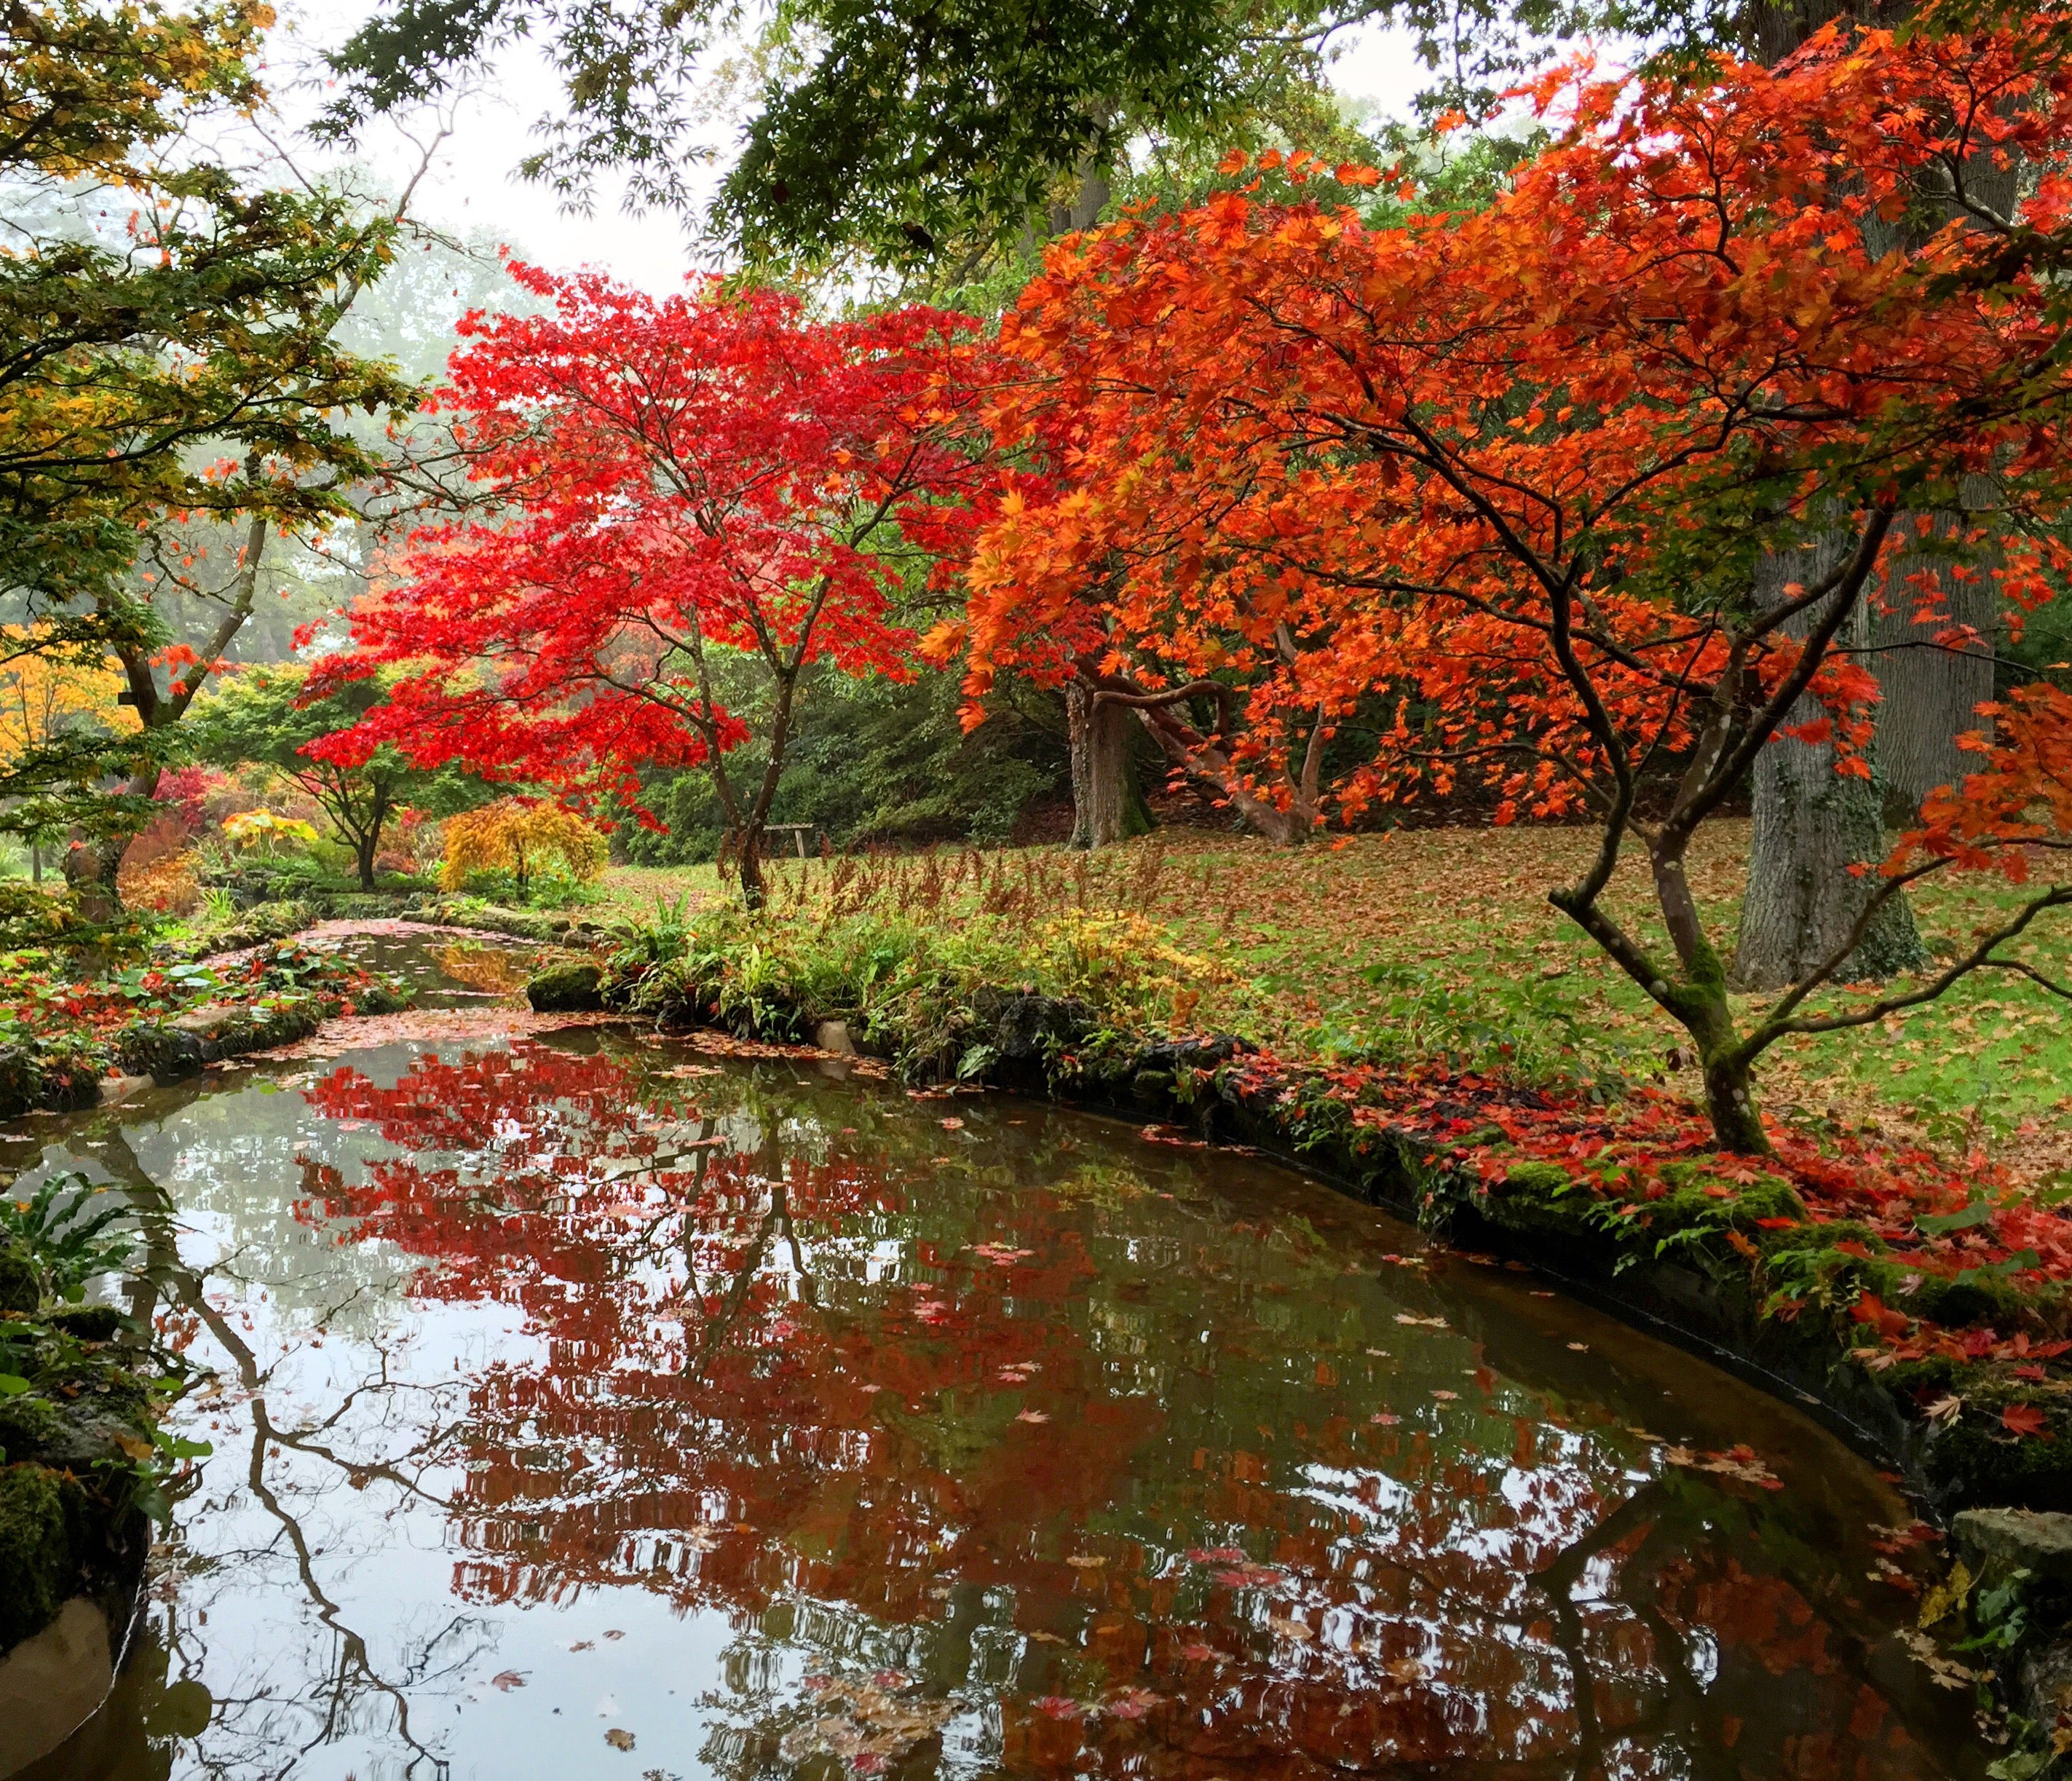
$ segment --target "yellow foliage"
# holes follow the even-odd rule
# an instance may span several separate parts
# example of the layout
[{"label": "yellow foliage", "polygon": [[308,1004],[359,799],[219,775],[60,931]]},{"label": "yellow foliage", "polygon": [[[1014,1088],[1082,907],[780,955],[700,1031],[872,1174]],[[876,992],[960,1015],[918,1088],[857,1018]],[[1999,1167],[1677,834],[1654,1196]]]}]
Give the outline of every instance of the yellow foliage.
[{"label": "yellow foliage", "polygon": [[1076,911],[1045,925],[1041,937],[1061,954],[1067,989],[1103,1005],[1120,1000],[1163,1009],[1177,1022],[1191,1020],[1205,986],[1237,981],[1235,973],[1219,961],[1180,949],[1161,924],[1135,911],[1098,915]]},{"label": "yellow foliage", "polygon": [[199,907],[203,898],[197,874],[198,856],[191,850],[161,854],[136,867],[125,861],[118,876],[119,893],[125,906],[134,909],[148,909],[166,915],[186,915]]},{"label": "yellow foliage", "polygon": [[127,681],[113,665],[94,666],[65,661],[46,652],[35,628],[0,625],[0,766],[48,743],[63,732],[86,722],[121,734],[137,730],[135,710],[115,702]]},{"label": "yellow foliage", "polygon": [[606,837],[582,818],[557,804],[522,798],[509,798],[445,821],[445,857],[441,872],[442,886],[458,890],[472,873],[500,870],[511,872],[523,886],[541,869],[557,862],[573,878],[587,882],[601,874],[607,857]]},{"label": "yellow foliage", "polygon": [[222,825],[224,834],[243,849],[261,848],[270,854],[276,845],[283,842],[306,847],[321,838],[314,825],[304,820],[285,816],[262,808],[234,813],[224,820]]}]

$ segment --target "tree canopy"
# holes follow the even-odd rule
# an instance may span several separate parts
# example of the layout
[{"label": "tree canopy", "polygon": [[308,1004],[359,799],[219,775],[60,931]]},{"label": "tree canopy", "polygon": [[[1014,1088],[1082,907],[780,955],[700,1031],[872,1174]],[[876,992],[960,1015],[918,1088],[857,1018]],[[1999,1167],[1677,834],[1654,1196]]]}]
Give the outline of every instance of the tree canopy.
[{"label": "tree canopy", "polygon": [[253,64],[267,9],[245,3],[176,12],[151,4],[110,14],[82,0],[55,0],[10,11],[10,53],[0,77],[0,172],[25,193],[10,215],[11,251],[0,259],[0,597],[51,662],[94,669],[117,657],[142,735],[80,730],[17,757],[0,779],[0,830],[41,831],[71,821],[105,832],[135,821],[139,799],[105,796],[94,782],[110,771],[134,774],[148,790],[166,718],[185,708],[221,650],[179,648],[132,574],[142,534],[166,516],[218,515],[289,528],[324,523],[345,512],[348,485],[376,468],[376,456],[340,423],[347,413],[410,405],[413,391],[390,370],[342,350],[331,337],[343,306],[392,259],[393,228],[333,191],[251,186],[206,156],[175,160],[158,150],[195,117],[251,107],[261,97]]},{"label": "tree canopy", "polygon": [[[1847,955],[1825,959],[1745,1033],[1729,1015],[1720,960],[1682,874],[1691,836],[1727,805],[1761,751],[1786,728],[1834,740],[1858,774],[1878,686],[1841,631],[1877,588],[1901,508],[1959,508],[1963,479],[1992,469],[2000,516],[2033,541],[2003,546],[1990,571],[2016,607],[2042,600],[2064,567],[2066,306],[2052,277],[2072,191],[2054,168],[2072,128],[2053,48],[2033,38],[1828,32],[1781,71],[1729,63],[1706,85],[1560,69],[1537,92],[1565,132],[1486,208],[1371,228],[1352,208],[1312,199],[1308,158],[1231,161],[1242,184],[1179,215],[1138,215],[1057,249],[1002,332],[1003,353],[1026,362],[993,409],[1001,444],[1046,467],[1012,489],[975,550],[969,617],[932,640],[939,656],[968,647],[976,694],[1002,666],[1093,684],[1161,726],[1174,759],[1244,800],[1318,817],[1315,742],[1376,697],[1393,711],[1375,752],[1334,790],[1346,810],[1478,779],[1499,796],[1498,818],[1592,816],[1604,826],[1597,863],[1553,898],[1699,1044],[1723,1141],[1762,1149],[1746,1069],[1777,1037],[1841,1022],[1796,1012]],[[1930,809],[1872,907],[1920,874],[1991,861],[2019,881],[2046,832],[2018,811],[2063,764],[2054,747],[1996,762],[1996,798],[1961,790]],[[1602,903],[1622,847],[1637,841],[1649,853],[1669,954],[1646,943]],[[1963,217],[1909,249],[1876,229],[1926,185],[1942,188]],[[2041,888],[1938,982],[1999,961],[1993,949],[2072,889]],[[2032,168],[2019,213],[1996,213],[1975,183],[1982,165]],[[2061,697],[2047,687],[2025,695],[2017,733],[2041,744]],[[1908,578],[1918,609],[1934,615],[1959,566]],[[1758,573],[1766,560],[1799,564],[1777,587]]]}]

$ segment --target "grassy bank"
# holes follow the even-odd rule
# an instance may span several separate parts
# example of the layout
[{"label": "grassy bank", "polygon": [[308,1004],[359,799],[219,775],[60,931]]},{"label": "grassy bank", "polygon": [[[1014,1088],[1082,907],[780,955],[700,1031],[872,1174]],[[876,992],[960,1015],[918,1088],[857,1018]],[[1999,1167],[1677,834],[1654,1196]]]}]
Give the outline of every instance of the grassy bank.
[{"label": "grassy bank", "polygon": [[[1037,886],[1026,915],[1037,921],[1075,907],[1148,917],[1178,948],[1211,963],[1191,1024],[1243,1034],[1277,1052],[1336,1062],[1443,1060],[1464,1068],[1505,1067],[1531,1077],[1696,1088],[1675,1028],[1544,899],[1548,886],[1574,877],[1592,842],[1585,830],[1408,830],[1292,851],[1195,831],[1171,831],[1093,860],[1052,852],[975,855],[986,872]],[[2029,1179],[2072,1168],[2072,1010],[2037,985],[2008,973],[1982,973],[1936,1003],[1861,1034],[1798,1039],[1778,1047],[1762,1073],[1767,1105],[1792,1120],[1875,1125],[1957,1152],[1978,1145]],[[873,888],[845,898],[905,910],[922,924],[966,922],[986,907],[964,855],[865,866]],[[594,919],[650,917],[658,899],[702,907],[722,898],[710,868],[610,869]],[[1988,886],[1924,891],[1914,904],[1932,951],[1952,952],[2006,898]],[[1730,931],[1745,873],[1745,827],[1725,829],[1693,862],[1692,880],[1708,915]],[[842,865],[782,866],[778,906],[805,912],[825,907]],[[2058,922],[2014,950],[2061,978],[2072,970],[2072,922]],[[1642,932],[1652,932],[1642,871],[1630,866],[1615,897]],[[1829,1002],[1870,993],[1843,989]]]}]

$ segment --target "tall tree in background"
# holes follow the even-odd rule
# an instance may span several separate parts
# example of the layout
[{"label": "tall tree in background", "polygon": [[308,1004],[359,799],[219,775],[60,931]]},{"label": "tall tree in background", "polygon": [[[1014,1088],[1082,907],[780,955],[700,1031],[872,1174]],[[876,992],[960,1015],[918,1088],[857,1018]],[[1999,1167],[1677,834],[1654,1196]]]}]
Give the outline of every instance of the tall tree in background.
[{"label": "tall tree in background", "polygon": [[[899,611],[899,596],[934,572],[923,540],[941,553],[984,488],[986,467],[965,449],[960,382],[970,319],[915,308],[841,323],[808,320],[798,300],[765,291],[732,295],[716,281],[661,302],[590,274],[564,279],[518,267],[520,282],[553,306],[546,315],[474,319],[439,402],[451,412],[486,507],[482,514],[418,535],[397,583],[354,615],[355,653],[323,664],[319,689],[386,665],[406,668],[388,703],[314,751],[349,765],[388,743],[423,767],[456,760],[488,776],[639,801],[635,767],[701,765],[709,775],[728,826],[724,852],[751,904],[761,899],[763,840],[810,665],[901,674],[915,641]],[[728,756],[751,732],[717,685],[722,661],[755,664],[767,690],[762,773],[738,784]]]},{"label": "tall tree in background", "polygon": [[[409,403],[413,393],[390,372],[339,349],[331,338],[342,305],[392,257],[394,228],[328,191],[248,188],[219,166],[157,152],[198,117],[249,111],[264,98],[251,68],[269,10],[250,0],[175,13],[153,4],[109,10],[77,0],[10,7],[0,72],[0,171],[23,195],[10,213],[11,251],[0,260],[0,599],[49,663],[90,668],[118,661],[137,729],[80,728],[17,758],[0,776],[0,829],[32,834],[73,824],[87,837],[66,863],[92,912],[106,913],[125,833],[143,814],[175,720],[220,658],[216,641],[169,654],[169,630],[132,577],[141,538],[167,516],[235,516],[256,544],[268,528],[322,525],[345,510],[345,486],[379,461],[338,424],[344,413]],[[228,613],[249,610],[255,551],[235,567]]]}]

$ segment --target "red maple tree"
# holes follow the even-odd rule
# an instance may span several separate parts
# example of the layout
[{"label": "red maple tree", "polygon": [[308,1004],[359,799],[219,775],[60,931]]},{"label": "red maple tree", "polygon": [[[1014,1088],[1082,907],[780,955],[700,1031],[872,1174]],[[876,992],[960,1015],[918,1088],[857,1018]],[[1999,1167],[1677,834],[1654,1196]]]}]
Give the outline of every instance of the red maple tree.
[{"label": "red maple tree", "polygon": [[[2072,890],[2049,885],[1926,985],[1836,1012],[1803,1007],[1844,965],[1856,936],[1745,1025],[1728,1004],[1724,963],[1684,873],[1693,834],[1725,810],[1765,744],[1782,733],[1835,742],[1844,771],[1860,772],[1877,687],[1851,641],[1901,545],[1902,513],[1962,508],[1964,479],[1992,473],[2000,537],[2045,540],[1947,573],[1996,574],[2013,611],[2045,598],[2065,554],[2048,534],[2066,504],[2065,308],[2054,275],[2072,241],[2072,185],[2054,167],[2072,138],[2072,104],[2049,32],[1942,35],[1829,31],[1780,70],[1724,62],[1704,85],[1559,69],[1536,93],[1562,134],[1483,210],[1380,222],[1301,190],[1322,171],[1305,156],[1226,163],[1247,182],[1177,215],[1144,212],[1058,247],[1004,330],[1002,348],[1030,368],[993,408],[1003,440],[1051,444],[1057,483],[1013,492],[975,549],[969,614],[933,646],[968,648],[973,694],[1009,666],[1055,677],[1091,660],[1104,688],[1141,706],[1177,759],[1305,831],[1326,813],[1479,782],[1512,816],[1594,819],[1603,843],[1581,880],[1550,895],[1696,1042],[1716,1137],[1730,1150],[1766,1150],[1751,1067],[1783,1035],[1869,1023],[1980,969],[2013,963],[1994,949]],[[1926,874],[1992,866],[2021,880],[2040,849],[2066,844],[2065,695],[2045,686],[2013,697],[1987,775],[1931,798],[1863,918]],[[1382,714],[1379,747],[1333,788],[1319,784],[1317,750],[1338,726]],[[1645,848],[1661,939],[1605,901],[1623,851]],[[1891,220],[1926,206],[1947,222],[1892,243]],[[1988,171],[2028,194],[2010,214],[1983,196]],[[1922,615],[1942,609],[1936,574],[1922,570],[1910,589]]]},{"label": "red maple tree", "polygon": [[[615,792],[639,811],[636,768],[645,764],[706,768],[728,825],[724,850],[751,903],[761,896],[758,853],[810,668],[823,661],[846,673],[905,674],[914,636],[900,619],[899,594],[934,568],[915,538],[941,541],[983,471],[960,442],[960,381],[975,323],[951,313],[911,307],[852,321],[814,320],[795,297],[707,282],[663,301],[589,274],[565,278],[515,265],[513,277],[549,305],[541,315],[471,315],[435,408],[451,413],[478,510],[414,536],[398,576],[353,619],[354,649],[325,669],[327,683],[397,663],[410,669],[385,705],[321,749],[348,761],[391,742],[422,765],[456,759],[487,776],[541,784],[574,796]],[[729,768],[729,753],[752,738],[752,717],[727,696],[743,662],[757,666],[761,774],[746,782]]]}]

